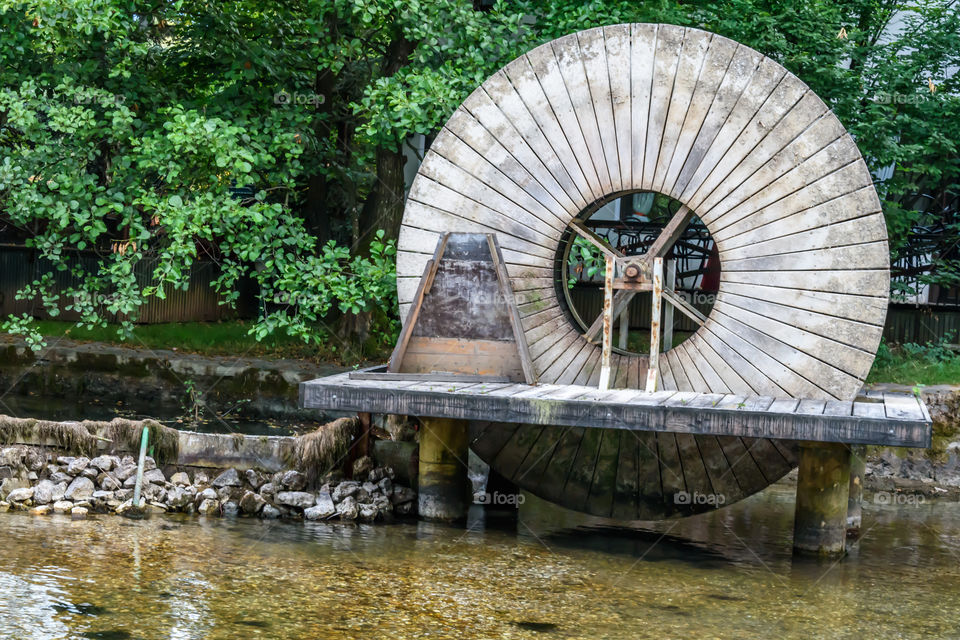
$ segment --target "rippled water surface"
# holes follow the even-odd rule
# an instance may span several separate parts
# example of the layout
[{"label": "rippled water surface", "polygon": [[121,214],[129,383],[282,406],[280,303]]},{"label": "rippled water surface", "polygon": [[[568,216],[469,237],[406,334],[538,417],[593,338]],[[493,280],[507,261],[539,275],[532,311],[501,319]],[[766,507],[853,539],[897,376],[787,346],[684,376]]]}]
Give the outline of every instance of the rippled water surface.
[{"label": "rippled water surface", "polygon": [[801,562],[790,557],[793,489],[777,485],[755,497],[704,517],[626,528],[558,510],[532,498],[524,505],[515,528],[485,526],[476,513],[466,529],[413,523],[375,526],[162,517],[137,522],[106,515],[75,522],[66,517],[34,517],[20,513],[0,514],[0,636],[7,638],[594,638],[899,638],[960,638],[960,505],[866,506],[864,537],[840,563]]}]

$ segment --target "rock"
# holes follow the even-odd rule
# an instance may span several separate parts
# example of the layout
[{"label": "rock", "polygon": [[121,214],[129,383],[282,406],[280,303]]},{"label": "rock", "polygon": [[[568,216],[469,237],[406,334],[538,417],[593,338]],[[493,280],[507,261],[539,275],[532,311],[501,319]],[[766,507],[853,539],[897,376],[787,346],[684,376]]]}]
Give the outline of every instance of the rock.
[{"label": "rock", "polygon": [[0,512],[5,512],[9,511],[10,507],[9,503],[5,501],[0,501]]},{"label": "rock", "polygon": [[317,495],[315,508],[319,509],[319,517],[324,518],[330,517],[336,513],[336,506],[328,490],[327,491],[321,490]]},{"label": "rock", "polygon": [[370,495],[374,495],[373,494],[379,491],[379,486],[371,482],[364,482],[362,485],[362,489]]},{"label": "rock", "polygon": [[380,490],[384,496],[390,496],[392,492],[393,484],[391,478],[385,477],[379,481],[377,485]]},{"label": "rock", "polygon": [[97,477],[97,482],[101,489],[107,491],[114,491],[121,488],[122,485],[120,481],[112,475],[108,473],[102,473]]},{"label": "rock", "polygon": [[48,504],[46,505],[41,505],[33,507],[29,511],[31,515],[46,515],[50,514],[53,510],[53,506]]},{"label": "rock", "polygon": [[312,521],[324,518],[322,510],[319,506],[314,506],[308,508],[304,510],[303,514],[305,519]]},{"label": "rock", "polygon": [[90,459],[86,457],[78,457],[68,464],[66,471],[69,475],[76,476],[81,474],[89,465]]},{"label": "rock", "polygon": [[209,476],[205,472],[201,471],[197,471],[194,475],[193,484],[200,486],[208,485],[210,483]]},{"label": "rock", "polygon": [[108,502],[114,500],[115,496],[113,491],[98,490],[94,492],[91,497],[93,501],[97,501]]},{"label": "rock", "polygon": [[238,487],[242,485],[238,472],[233,468],[229,468],[221,473],[214,479],[213,484],[214,487]]},{"label": "rock", "polygon": [[129,478],[135,476],[137,469],[136,465],[122,465],[114,471],[114,475],[120,482],[124,482]]},{"label": "rock", "polygon": [[265,504],[262,509],[260,513],[261,517],[265,519],[276,519],[280,517],[281,513],[277,508],[270,504]]},{"label": "rock", "polygon": [[34,471],[30,471],[27,475],[27,480],[31,482],[36,482],[39,478],[38,474]]},{"label": "rock", "polygon": [[74,506],[70,512],[72,519],[84,519],[88,513],[88,509],[84,507],[80,506]]},{"label": "rock", "polygon": [[28,483],[26,481],[19,478],[12,478],[6,478],[0,481],[0,498],[6,497],[14,490],[28,487]]},{"label": "rock", "polygon": [[378,495],[374,497],[373,504],[377,508],[379,513],[385,515],[393,512],[393,505],[388,497],[379,493]]},{"label": "rock", "polygon": [[416,499],[417,495],[412,489],[398,485],[393,487],[393,491],[391,495],[391,501],[395,507],[396,506],[412,502]]},{"label": "rock", "polygon": [[335,485],[343,481],[344,475],[342,471],[338,470],[334,470],[329,472],[323,477],[322,481],[324,484],[328,484]]},{"label": "rock", "polygon": [[170,477],[170,482],[176,485],[183,486],[187,486],[191,484],[188,474],[185,472],[176,472]]},{"label": "rock", "polygon": [[221,511],[223,516],[236,516],[239,511],[239,506],[237,502],[231,500],[224,503],[222,505]]},{"label": "rock", "polygon": [[145,483],[162,484],[166,482],[166,479],[163,473],[160,469],[155,468],[150,470],[145,470],[143,475],[143,479]]},{"label": "rock", "polygon": [[371,496],[366,490],[361,487],[353,496],[358,503],[369,503]]},{"label": "rock", "polygon": [[336,510],[342,520],[355,520],[359,514],[359,510],[356,501],[352,496],[348,496],[339,503]]},{"label": "rock", "polygon": [[132,498],[133,493],[133,489],[119,489],[114,492],[116,499],[121,501],[125,501]]},{"label": "rock", "polygon": [[393,479],[395,474],[391,467],[379,467],[371,470],[367,477],[368,482],[378,483],[384,478]]},{"label": "rock", "polygon": [[89,467],[84,469],[81,475],[88,478],[95,480],[101,472],[97,469],[93,467]]},{"label": "rock", "polygon": [[74,479],[68,486],[64,495],[65,499],[74,501],[86,499],[90,498],[95,488],[93,481],[88,478],[80,476]]},{"label": "rock", "polygon": [[291,470],[284,472],[284,473],[281,479],[281,485],[286,489],[290,491],[301,491],[306,485],[307,481],[305,475],[295,470]]},{"label": "rock", "polygon": [[146,511],[149,513],[154,513],[158,514],[167,512],[167,508],[163,503],[159,502],[148,502],[146,506]]},{"label": "rock", "polygon": [[376,518],[378,514],[378,510],[376,506],[372,504],[364,504],[359,506],[359,520],[366,522],[373,522]]},{"label": "rock", "polygon": [[396,514],[403,515],[411,515],[415,513],[416,506],[416,502],[412,501],[396,505],[395,504],[394,510]]},{"label": "rock", "polygon": [[53,509],[55,513],[59,513],[61,514],[70,512],[70,510],[74,508],[74,503],[69,501],[58,501],[53,504]]},{"label": "rock", "polygon": [[34,449],[28,449],[25,454],[24,459],[24,463],[27,469],[32,472],[37,472],[41,471],[46,463],[46,456]]},{"label": "rock", "polygon": [[204,499],[198,508],[198,512],[202,515],[214,515],[219,513],[220,507],[219,501],[215,499]]},{"label": "rock", "polygon": [[115,512],[120,515],[126,514],[126,513],[145,510],[146,505],[146,500],[141,497],[139,507],[134,506],[131,499],[126,500],[116,507]]},{"label": "rock", "polygon": [[373,459],[369,456],[362,456],[354,461],[353,466],[353,478],[362,478],[367,476],[374,467]]},{"label": "rock", "polygon": [[146,484],[143,488],[143,493],[147,500],[153,502],[163,502],[166,497],[166,490],[163,486],[154,484]]},{"label": "rock", "polygon": [[197,495],[197,500],[217,500],[218,496],[216,492],[213,488],[208,487],[202,491]]},{"label": "rock", "polygon": [[354,495],[360,488],[360,483],[353,481],[344,481],[337,485],[331,493],[332,498],[335,503],[339,503],[345,499]]},{"label": "rock", "polygon": [[180,509],[193,501],[193,496],[184,491],[183,487],[175,486],[167,490],[165,503],[172,509]]},{"label": "rock", "polygon": [[52,497],[52,501],[55,502],[63,500],[68,486],[66,482],[60,482],[55,485],[53,490]]},{"label": "rock", "polygon": [[67,456],[60,456],[56,458],[56,464],[66,467],[73,463],[76,459],[75,457]]},{"label": "rock", "polygon": [[272,501],[276,494],[275,486],[271,481],[262,485],[259,490],[259,494],[268,501]]},{"label": "rock", "polygon": [[144,470],[148,471],[158,468],[154,458],[150,456],[145,456],[144,461]]},{"label": "rock", "polygon": [[34,488],[33,500],[36,505],[45,505],[53,502],[53,493],[56,485],[52,482],[48,480],[41,480]]},{"label": "rock", "polygon": [[63,482],[66,483],[70,483],[73,479],[73,477],[63,472],[55,472],[50,475],[49,479],[56,484]]},{"label": "rock", "polygon": [[260,495],[252,491],[246,491],[238,504],[243,513],[252,514],[256,514],[262,509],[266,502]]},{"label": "rock", "polygon": [[102,472],[110,472],[114,467],[114,457],[106,455],[98,456],[90,460],[89,465],[95,468]]},{"label": "rock", "polygon": [[258,490],[266,481],[265,477],[260,473],[253,469],[247,469],[245,472],[245,477],[247,482],[254,490]]},{"label": "rock", "polygon": [[32,499],[34,492],[34,488],[20,488],[12,490],[6,497],[6,500],[12,503],[25,502]]},{"label": "rock", "polygon": [[308,492],[298,491],[281,491],[276,494],[275,502],[284,505],[305,509],[314,505],[316,501],[314,494]]}]

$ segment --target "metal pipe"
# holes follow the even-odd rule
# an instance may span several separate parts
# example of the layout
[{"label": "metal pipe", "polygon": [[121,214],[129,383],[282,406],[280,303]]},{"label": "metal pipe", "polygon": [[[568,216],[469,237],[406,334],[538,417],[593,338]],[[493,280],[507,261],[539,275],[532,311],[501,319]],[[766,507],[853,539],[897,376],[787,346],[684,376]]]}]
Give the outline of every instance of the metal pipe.
[{"label": "metal pipe", "polygon": [[140,505],[140,498],[148,439],[149,430],[147,426],[143,426],[142,430],[141,441],[138,464],[133,499],[133,509],[139,509]]}]

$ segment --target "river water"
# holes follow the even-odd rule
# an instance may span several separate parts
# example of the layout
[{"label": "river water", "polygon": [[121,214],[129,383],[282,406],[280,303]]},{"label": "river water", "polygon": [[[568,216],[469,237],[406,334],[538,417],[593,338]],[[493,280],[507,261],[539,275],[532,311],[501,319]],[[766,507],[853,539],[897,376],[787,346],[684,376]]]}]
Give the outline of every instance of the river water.
[{"label": "river water", "polygon": [[865,505],[865,534],[841,562],[798,561],[790,553],[793,489],[780,483],[751,498],[714,513],[687,519],[628,527],[561,510],[529,497],[515,526],[486,525],[476,512],[465,527],[454,528],[415,522],[375,526],[162,516],[139,522],[106,515],[75,522],[64,516],[33,517],[22,513],[0,514],[0,638],[59,638],[368,638],[557,638],[960,638],[960,504]]}]

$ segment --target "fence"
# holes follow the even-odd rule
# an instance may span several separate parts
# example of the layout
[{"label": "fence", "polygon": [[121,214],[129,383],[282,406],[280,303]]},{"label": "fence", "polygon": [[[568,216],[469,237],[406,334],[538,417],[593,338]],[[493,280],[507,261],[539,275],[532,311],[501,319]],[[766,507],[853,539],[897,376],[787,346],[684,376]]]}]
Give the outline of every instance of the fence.
[{"label": "fence", "polygon": [[[241,294],[235,309],[219,304],[222,299],[211,286],[219,275],[217,264],[201,260],[193,265],[189,274],[189,286],[186,291],[166,289],[166,299],[150,297],[139,311],[137,321],[146,324],[199,321],[214,321],[256,316],[256,286],[252,281],[241,282]],[[32,249],[20,247],[0,247],[0,316],[29,314],[39,318],[48,318],[41,304],[34,300],[16,300],[16,291],[39,278],[44,272],[53,272],[57,289],[62,290],[77,284],[77,280],[67,271],[56,271],[50,262],[39,258]],[[97,255],[87,252],[72,254],[69,260],[89,272],[97,269]],[[154,263],[145,259],[136,266],[136,276],[142,286],[149,283]],[[57,319],[76,321],[80,314],[64,309],[68,302],[61,302],[61,312]]]}]

